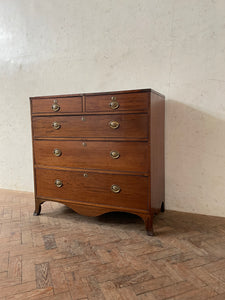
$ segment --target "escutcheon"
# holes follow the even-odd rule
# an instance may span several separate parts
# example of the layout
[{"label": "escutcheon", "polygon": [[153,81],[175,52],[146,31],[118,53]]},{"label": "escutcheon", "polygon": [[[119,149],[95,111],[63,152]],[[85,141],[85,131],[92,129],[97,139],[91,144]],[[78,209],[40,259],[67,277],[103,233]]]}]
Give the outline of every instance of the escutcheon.
[{"label": "escutcheon", "polygon": [[56,157],[58,157],[62,155],[62,151],[59,149],[54,149],[53,152]]},{"label": "escutcheon", "polygon": [[113,159],[117,159],[121,156],[120,155],[118,151],[112,151],[111,150],[110,155]]},{"label": "escutcheon", "polygon": [[111,187],[112,192],[117,193],[119,193],[121,190],[120,186],[113,184]]},{"label": "escutcheon", "polygon": [[63,186],[63,182],[59,179],[56,179],[55,181],[55,185],[59,188],[61,188]]},{"label": "escutcheon", "polygon": [[54,123],[53,121],[52,126],[55,130],[57,130],[61,128],[61,125],[59,123],[55,122]]}]

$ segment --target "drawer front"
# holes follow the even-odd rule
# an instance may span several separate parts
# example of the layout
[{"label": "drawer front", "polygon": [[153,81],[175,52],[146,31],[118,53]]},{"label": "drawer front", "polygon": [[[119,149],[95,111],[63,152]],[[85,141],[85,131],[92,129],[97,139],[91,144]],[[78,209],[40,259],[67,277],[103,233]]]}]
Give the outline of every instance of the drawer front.
[{"label": "drawer front", "polygon": [[65,97],[59,98],[39,99],[32,99],[31,102],[32,114],[39,113],[65,113],[82,112],[82,97]]},{"label": "drawer front", "polygon": [[146,111],[148,110],[149,94],[146,92],[139,92],[135,93],[115,94],[116,95],[111,94],[91,96],[86,96],[86,111],[89,112],[106,112],[110,111],[114,112],[123,111]]},{"label": "drawer front", "polygon": [[148,177],[125,175],[121,175],[101,174],[89,172],[87,173],[82,172],[64,171],[44,169],[35,169],[36,177],[36,183],[37,197],[43,197],[74,201],[84,202],[129,208],[140,209],[146,210],[148,207],[147,203]]},{"label": "drawer front", "polygon": [[62,141],[34,140],[34,157],[36,165],[57,166],[61,167],[78,168],[99,169],[121,171],[129,171],[145,173],[148,172],[148,164],[146,163],[146,159],[148,151],[148,146],[147,142],[119,142],[97,141]]},{"label": "drawer front", "polygon": [[93,137],[102,138],[106,137],[115,138],[119,137],[126,138],[148,138],[148,114],[129,114],[125,115],[121,114],[116,115],[96,115],[74,116],[63,116],[33,117],[33,130],[34,138],[39,137],[62,137],[95,138]]}]

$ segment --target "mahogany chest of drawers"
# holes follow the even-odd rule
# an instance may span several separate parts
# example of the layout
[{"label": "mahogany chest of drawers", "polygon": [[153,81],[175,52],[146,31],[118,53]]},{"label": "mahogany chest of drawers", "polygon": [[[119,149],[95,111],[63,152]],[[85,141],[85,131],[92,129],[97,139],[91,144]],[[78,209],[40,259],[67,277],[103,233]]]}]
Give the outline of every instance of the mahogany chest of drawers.
[{"label": "mahogany chest of drawers", "polygon": [[150,89],[138,90],[113,92],[66,95],[30,98],[32,127],[35,189],[35,208],[34,215],[39,215],[41,210],[41,204],[49,200],[63,203],[78,213],[89,216],[94,216],[113,211],[121,211],[136,214],[144,220],[148,235],[153,235],[153,215],[164,208],[164,107],[165,101],[164,96]]}]

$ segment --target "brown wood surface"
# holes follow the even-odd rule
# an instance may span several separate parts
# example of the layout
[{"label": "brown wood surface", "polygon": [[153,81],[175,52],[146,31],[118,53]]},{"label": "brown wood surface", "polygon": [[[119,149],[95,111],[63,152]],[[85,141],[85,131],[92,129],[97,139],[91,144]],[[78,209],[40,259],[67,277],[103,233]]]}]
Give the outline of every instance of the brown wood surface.
[{"label": "brown wood surface", "polygon": [[[148,109],[149,97],[149,93],[147,92],[140,92],[136,93],[131,93],[117,94],[111,93],[113,94],[93,95],[87,96],[85,97],[86,105],[86,112],[102,112],[106,111],[115,112],[115,113],[119,111],[147,111]],[[110,103],[113,101],[117,101],[119,105],[120,106],[116,109],[114,110],[110,107]],[[116,99],[112,100],[112,97]]]},{"label": "brown wood surface", "polygon": [[[146,163],[146,157],[148,154],[148,146],[147,142],[120,142],[116,141],[112,142],[106,141],[72,141],[68,140],[64,141],[53,140],[34,140],[34,154],[35,164],[40,165],[74,168],[84,168],[103,170],[131,171],[133,172],[146,173],[149,171],[149,167]],[[120,156],[117,159],[113,159],[110,155],[111,151],[118,151]],[[54,149],[59,149],[63,153],[58,157],[53,154]]]},{"label": "brown wood surface", "polygon": [[[72,112],[82,112],[82,97],[66,97],[60,98],[56,97],[58,98],[53,98],[39,99],[39,98],[31,100],[31,109],[32,113],[46,113],[51,114],[56,113],[58,114]],[[54,102],[54,100],[57,100],[57,102],[60,107],[59,111],[57,112],[56,112],[52,110],[52,106]]]},{"label": "brown wood surface", "polygon": [[[111,205],[141,209],[147,209],[147,193],[148,177],[140,176],[118,175],[104,174],[100,174],[92,172],[86,172],[64,171],[36,168],[35,173],[36,173],[37,197],[56,198],[74,201],[100,204]],[[118,193],[111,192],[111,187],[113,184],[118,185],[122,190]],[[64,185],[58,188],[55,184],[55,179],[60,179]],[[87,173],[87,177],[83,176]]]},{"label": "brown wood surface", "polygon": [[[150,89],[139,90],[81,94],[40,97],[31,97],[31,104],[35,187],[35,215],[40,214],[41,204],[47,200],[57,201],[63,203],[82,214],[92,215],[118,210],[131,212],[141,216],[145,223],[146,229],[149,235],[153,235],[153,215],[159,212],[164,199],[164,104],[164,96]],[[120,193],[116,194],[111,191],[111,187],[114,183],[121,187]],[[53,112],[52,105],[55,99],[60,106],[59,112]],[[118,151],[120,156],[117,160],[110,157],[110,151]],[[120,105],[114,111],[109,105],[111,101],[117,101]],[[118,129],[112,129],[109,125],[110,121],[115,121],[119,123]],[[62,150],[62,156],[56,157],[53,153],[54,148]],[[59,188],[54,183],[57,178],[63,181],[63,186]],[[52,126],[53,121],[59,123],[61,127],[56,130]]]},{"label": "brown wood surface", "polygon": [[30,100],[35,99],[43,99],[52,98],[50,99],[57,98],[62,98],[75,97],[79,96],[80,97],[87,96],[106,95],[112,94],[115,95],[131,93],[135,93],[144,92],[153,93],[161,96],[164,97],[164,95],[163,95],[157,91],[154,90],[149,88],[147,88],[143,89],[128,90],[112,91],[99,92],[83,93],[77,93],[73,94],[57,95],[39,96],[34,96],[30,97]]},{"label": "brown wood surface", "polygon": [[156,210],[161,208],[162,202],[165,202],[165,165],[164,143],[165,111],[165,100],[163,96],[155,94],[151,94],[150,123],[150,139],[149,137],[150,145],[150,161],[151,177],[150,175],[151,181],[151,207]]},{"label": "brown wood surface", "polygon": [[[131,114],[127,115],[119,114],[114,115],[89,115],[84,117],[80,116],[61,116],[53,117],[49,116],[43,117],[33,117],[33,127],[34,137],[79,137],[83,138],[88,137],[115,137],[134,138],[146,138],[148,131],[148,114]],[[120,124],[119,128],[115,129],[110,128],[109,123],[111,121],[116,121]],[[60,124],[61,128],[57,130],[52,127],[52,122],[56,122]]]},{"label": "brown wood surface", "polygon": [[116,94],[121,94],[143,92],[153,92],[158,94],[160,94],[152,89],[146,88],[148,89],[141,89],[131,90],[113,91],[100,92],[82,93],[69,94],[61,95],[57,95],[39,96],[34,96],[30,97],[31,101],[33,99],[38,99],[55,98],[60,98],[75,97],[80,96],[80,97],[84,96],[99,95],[104,95],[111,94],[115,95]]}]

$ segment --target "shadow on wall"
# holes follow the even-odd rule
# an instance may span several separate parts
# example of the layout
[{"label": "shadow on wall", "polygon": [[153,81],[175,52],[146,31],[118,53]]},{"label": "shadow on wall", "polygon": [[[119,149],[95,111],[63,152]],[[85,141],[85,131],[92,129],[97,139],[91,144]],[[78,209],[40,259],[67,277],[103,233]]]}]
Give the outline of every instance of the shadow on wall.
[{"label": "shadow on wall", "polygon": [[166,104],[166,162],[166,208],[174,210],[204,214],[221,216],[225,216],[225,120],[219,119],[204,112],[176,101],[167,99]]}]

